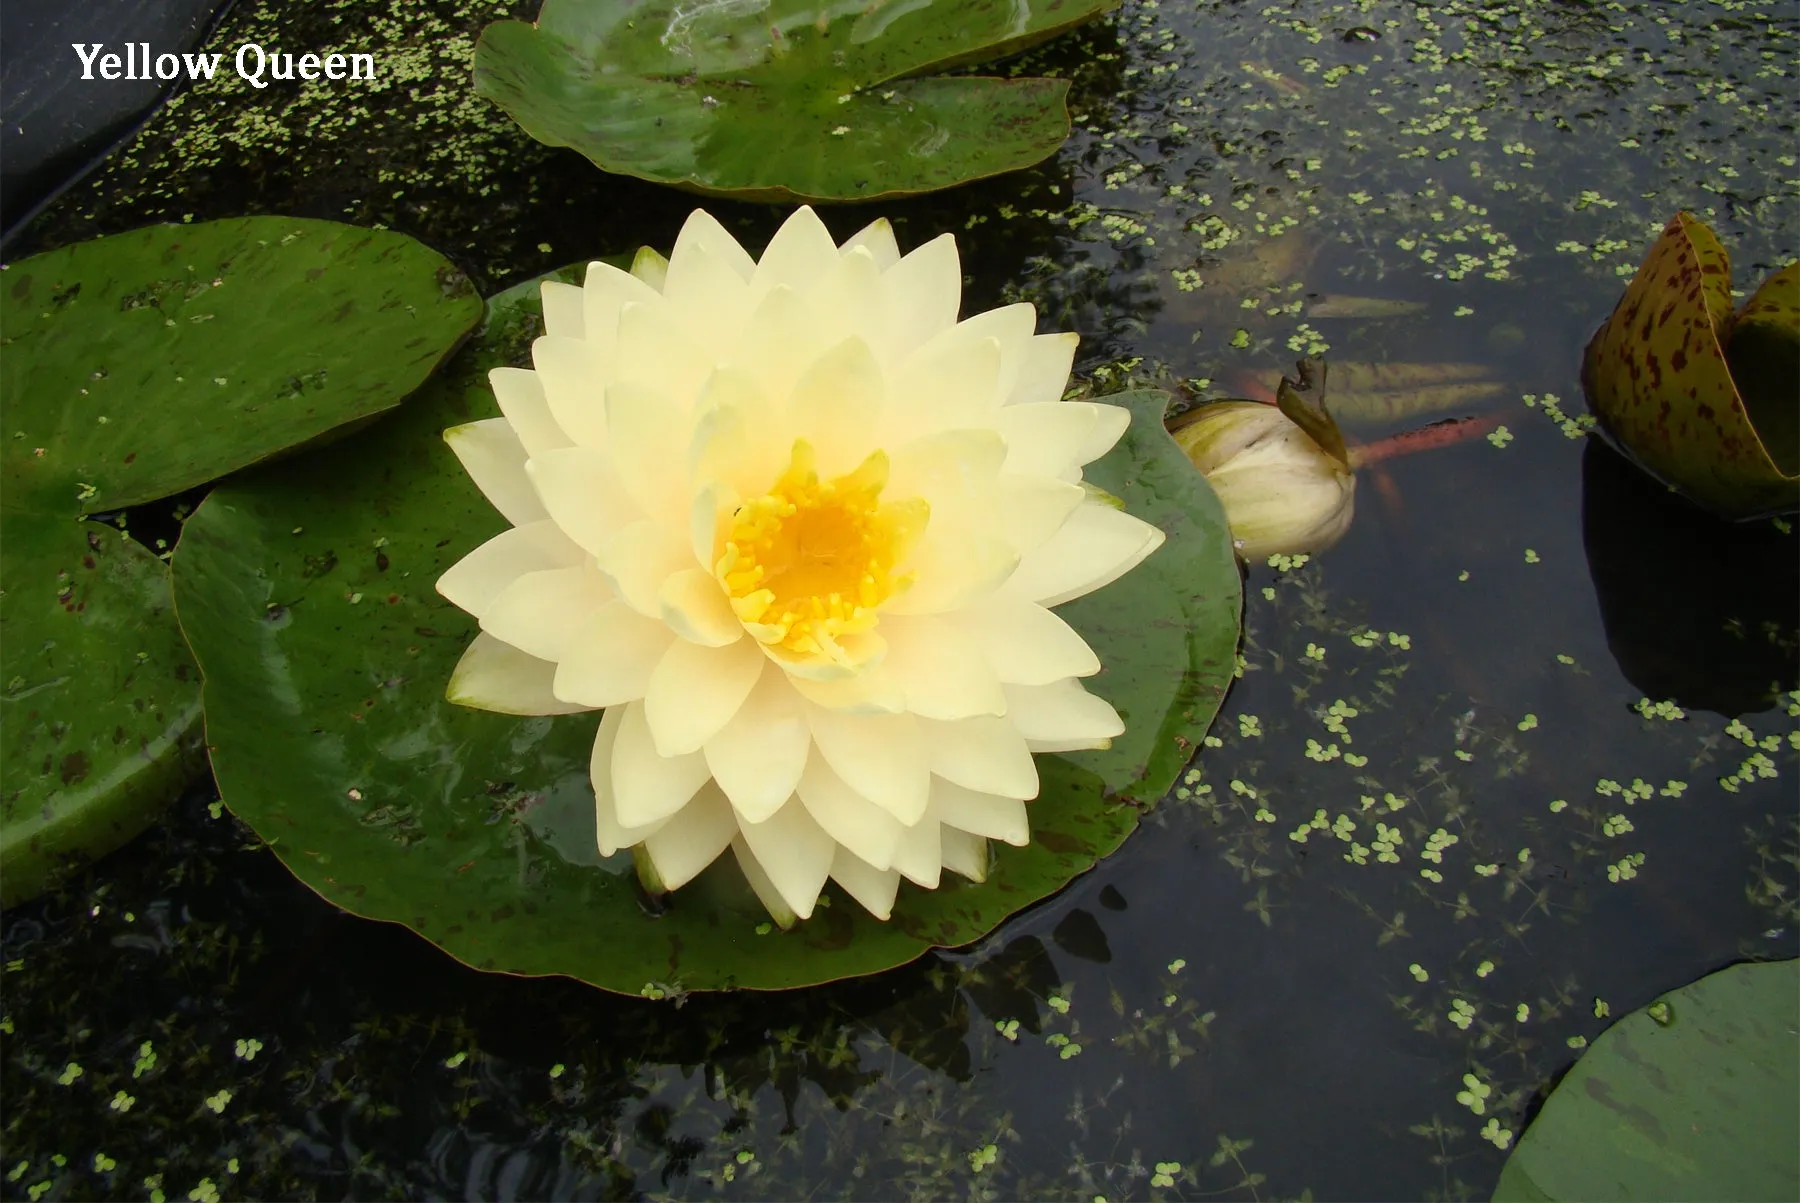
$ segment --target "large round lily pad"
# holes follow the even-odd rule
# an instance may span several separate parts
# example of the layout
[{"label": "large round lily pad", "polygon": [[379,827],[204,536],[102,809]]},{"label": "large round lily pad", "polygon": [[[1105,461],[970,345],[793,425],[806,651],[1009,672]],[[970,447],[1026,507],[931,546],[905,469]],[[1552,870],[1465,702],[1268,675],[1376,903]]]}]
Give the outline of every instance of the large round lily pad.
[{"label": "large round lily pad", "polygon": [[[1585,348],[1582,379],[1590,406],[1607,431],[1644,467],[1710,511],[1739,519],[1793,507],[1800,502],[1800,368],[1793,354],[1800,345],[1799,271],[1778,273],[1740,316],[1733,313],[1729,256],[1710,229],[1684,211],[1672,218],[1648,253],[1615,310]],[[1745,321],[1746,348],[1727,360],[1736,320]]]},{"label": "large round lily pad", "polygon": [[1708,976],[1623,1019],[1601,1036],[1552,1093],[1505,1167],[1493,1199],[1510,1203],[1576,1200],[1791,1200],[1800,1196],[1800,1140],[1800,961],[1735,966]]},{"label": "large round lily pad", "polygon": [[1105,753],[1040,758],[1043,794],[1032,806],[1031,846],[1002,849],[988,883],[903,890],[891,922],[875,921],[842,895],[787,933],[775,930],[728,858],[670,897],[663,914],[647,915],[627,856],[598,861],[587,764],[598,715],[522,719],[455,706],[444,699],[445,683],[476,628],[433,590],[438,575],[504,526],[439,438],[442,428],[495,414],[485,371],[525,357],[538,300],[532,287],[495,298],[486,333],[395,419],[339,448],[272,466],[215,491],[189,523],[174,564],[178,614],[204,672],[207,738],[222,796],[307,886],[355,914],[406,924],[474,967],[532,975],[565,974],[614,991],[795,987],[901,965],[932,947],[969,943],[1112,852],[1137,824],[1138,807],[1163,795],[1210,723],[1233,673],[1239,582],[1222,512],[1160,425],[1163,393],[1118,397],[1137,411],[1131,433],[1090,476],[1171,535],[1164,547],[1092,606],[1067,611],[1109,667],[1092,685],[1125,713],[1130,732]]},{"label": "large round lily pad", "polygon": [[407,237],[319,221],[266,217],[141,230],[60,249],[12,264],[0,280],[0,394],[7,404],[0,456],[0,502],[6,526],[0,569],[0,895],[11,903],[40,890],[68,855],[100,855],[136,833],[198,766],[198,675],[169,610],[167,568],[147,551],[82,516],[148,502],[193,487],[391,408],[428,376],[480,318],[480,300],[450,262]]},{"label": "large round lily pad", "polygon": [[1068,136],[1067,82],[1048,78],[918,77],[1015,52],[1116,7],[1117,0],[918,0],[882,5],[856,3],[822,7],[807,0],[779,0],[758,4],[690,4],[669,0],[546,0],[535,25],[507,20],[488,26],[476,47],[476,90],[500,104],[533,138],[550,145],[572,147],[605,170],[712,194],[771,201],[863,199],[928,192],[1031,165],[1053,154]]}]

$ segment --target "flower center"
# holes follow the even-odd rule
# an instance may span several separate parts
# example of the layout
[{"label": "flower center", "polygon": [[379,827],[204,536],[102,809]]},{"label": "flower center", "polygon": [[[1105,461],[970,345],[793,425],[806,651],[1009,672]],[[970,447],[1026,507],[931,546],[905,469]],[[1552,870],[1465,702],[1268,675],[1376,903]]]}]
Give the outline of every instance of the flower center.
[{"label": "flower center", "polygon": [[911,575],[893,571],[927,521],[928,505],[920,498],[882,503],[879,497],[888,480],[889,465],[885,452],[875,451],[854,471],[824,482],[817,477],[813,447],[803,439],[795,441],[788,466],[767,494],[745,502],[735,512],[724,534],[714,570],[747,630],[765,645],[778,646],[798,656],[823,656],[846,664],[852,659],[840,643],[843,637],[873,630],[879,604],[911,583]]}]

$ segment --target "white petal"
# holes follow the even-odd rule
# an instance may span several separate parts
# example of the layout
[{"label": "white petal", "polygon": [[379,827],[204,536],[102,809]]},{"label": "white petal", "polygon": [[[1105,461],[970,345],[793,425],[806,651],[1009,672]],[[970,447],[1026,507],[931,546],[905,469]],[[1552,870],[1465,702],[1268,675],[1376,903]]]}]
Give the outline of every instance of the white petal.
[{"label": "white petal", "polygon": [[998,839],[1015,846],[1025,846],[1029,841],[1029,825],[1025,801],[1018,799],[975,791],[940,778],[933,781],[932,804],[939,820],[950,827],[979,836]]},{"label": "white petal", "polygon": [[731,846],[742,873],[755,894],[778,926],[785,930],[795,924],[796,918],[740,833],[733,838]]},{"label": "white petal", "polygon": [[665,284],[669,265],[669,260],[650,247],[640,245],[633,258],[630,274],[659,294]]},{"label": "white petal", "polygon": [[666,578],[659,595],[663,620],[683,639],[708,647],[722,647],[744,637],[743,624],[729,604],[723,588],[711,573],[698,568],[686,568]]},{"label": "white petal", "polygon": [[933,521],[953,521],[993,489],[1007,452],[1003,439],[995,430],[982,428],[957,428],[934,431],[900,445],[891,452],[889,481],[883,497],[894,498],[920,497],[929,502]]},{"label": "white petal", "polygon": [[940,858],[943,866],[977,883],[986,882],[989,866],[989,850],[986,838],[949,826],[939,826]]},{"label": "white petal", "polygon": [[1057,614],[1035,603],[1007,597],[986,599],[955,614],[955,619],[981,649],[1001,682],[1026,685],[1045,685],[1065,678],[1089,676],[1099,671],[1101,662],[1083,638]]},{"label": "white petal", "polygon": [[900,362],[894,373],[889,394],[890,401],[883,415],[881,441],[893,447],[926,433],[941,429],[990,425],[1000,411],[997,386],[1001,363],[1000,343],[991,337],[969,342],[948,339],[942,346],[934,344]]},{"label": "white petal", "polygon": [[585,338],[585,292],[580,286],[554,281],[545,281],[541,287],[542,313],[546,332],[551,335],[578,339]]},{"label": "white petal", "polygon": [[940,332],[954,325],[960,304],[961,268],[954,237],[946,233],[908,254],[882,274],[888,297],[891,327],[888,338],[888,353],[893,360],[904,358]]},{"label": "white petal", "polygon": [[884,271],[899,261],[900,255],[893,228],[887,218],[879,218],[853,235],[842,244],[842,251],[846,258],[850,251],[858,247],[866,248],[877,266]]},{"label": "white petal", "polygon": [[789,464],[793,441],[786,415],[774,404],[758,377],[744,369],[728,367],[717,370],[708,380],[696,411],[688,453],[692,480],[698,483],[717,482],[730,486],[740,497],[757,497],[767,492]]},{"label": "white petal", "polygon": [[602,857],[613,856],[618,850],[638,844],[669,820],[665,818],[641,827],[627,828],[619,824],[612,786],[611,764],[618,730],[623,719],[623,707],[612,707],[604,713],[590,759],[590,776],[596,799],[597,848]]},{"label": "white petal", "polygon": [[664,824],[652,831],[644,840],[645,849],[663,885],[670,891],[686,884],[714,861],[731,843],[738,832],[737,820],[724,796],[714,784],[708,783]]},{"label": "white petal", "polygon": [[462,558],[438,579],[437,592],[477,619],[508,584],[528,573],[578,565],[586,559],[585,552],[565,536],[553,521],[545,520],[503,531]]},{"label": "white petal", "polygon": [[1129,427],[1131,416],[1130,411],[1122,407],[1095,403],[1094,408],[1097,412],[1097,421],[1076,452],[1076,462],[1084,465],[1102,457],[1109,452]]},{"label": "white petal", "polygon": [[813,446],[817,454],[817,472],[823,480],[854,470],[868,455],[883,408],[885,386],[882,371],[867,343],[854,336],[838,344],[812,363],[798,379],[787,406],[788,424]]},{"label": "white petal", "polygon": [[639,383],[620,382],[608,387],[606,402],[610,455],[621,484],[643,513],[653,516],[681,513],[690,495],[687,470],[691,423],[685,405],[677,405],[664,390]]},{"label": "white petal", "polygon": [[489,380],[502,413],[518,435],[529,457],[551,449],[570,445],[571,441],[554,419],[546,401],[542,382],[535,372],[516,368],[504,367],[490,370]]},{"label": "white petal", "polygon": [[444,439],[478,488],[494,507],[514,526],[523,526],[549,517],[526,475],[527,456],[522,442],[503,416],[448,428],[443,433]]},{"label": "white petal", "polygon": [[499,594],[485,610],[480,619],[482,630],[537,658],[554,662],[562,659],[569,642],[586,628],[601,609],[614,598],[603,577],[587,563],[572,567],[550,569],[521,576]]},{"label": "white petal", "polygon": [[1101,410],[1106,407],[1084,402],[1046,402],[1011,406],[1001,409],[993,422],[1006,440],[1008,448],[1004,471],[1009,474],[1038,477],[1061,477],[1084,462],[1078,458],[1101,421]]},{"label": "white petal", "polygon": [[739,816],[751,823],[764,821],[792,796],[807,766],[812,737],[799,702],[780,669],[767,665],[734,717],[704,744],[704,753],[711,772]]},{"label": "white petal", "polygon": [[[598,450],[605,448],[607,441],[604,404],[606,378],[593,345],[576,339],[546,335],[535,340],[532,347],[532,359],[545,403],[553,420],[573,444]],[[502,372],[514,369],[496,369],[490,379]]]},{"label": "white petal", "polygon": [[663,624],[643,616],[622,601],[614,598],[594,613],[585,627],[567,642],[557,667],[552,689],[559,698],[591,707],[615,707],[644,698],[653,670],[676,637]]},{"label": "white petal", "polygon": [[[675,306],[694,346],[715,362],[735,345],[750,311],[752,295],[745,277],[739,274],[739,262],[748,263],[748,257],[715,222],[713,238],[725,238],[734,254],[720,253],[709,239],[699,238],[677,243],[662,291],[669,302]],[[691,220],[681,235],[686,240],[694,224]]]},{"label": "white petal", "polygon": [[704,210],[697,209],[691,212],[677,238],[669,264],[672,273],[676,268],[676,261],[684,255],[685,248],[695,245],[704,245],[714,255],[726,263],[741,280],[748,282],[752,277],[755,267],[754,259],[725,227]]},{"label": "white petal", "polygon": [[1025,741],[1008,718],[979,717],[946,723],[918,719],[921,735],[929,754],[931,773],[974,790],[1025,799],[1036,797],[1039,787],[1038,774]]},{"label": "white petal", "polygon": [[707,377],[718,363],[716,353],[696,344],[695,338],[682,321],[680,311],[671,303],[660,298],[654,303],[626,303],[619,317],[616,367],[610,384],[629,383],[646,386],[669,398],[682,412],[691,410]]},{"label": "white petal", "polygon": [[1030,477],[1007,475],[1000,478],[986,501],[983,527],[992,535],[1003,540],[1023,557],[1053,537],[1088,496],[1079,484],[1041,476]]},{"label": "white petal", "polygon": [[1020,554],[1005,540],[966,528],[928,523],[926,531],[901,567],[902,571],[916,574],[911,586],[881,604],[883,614],[929,614],[958,609],[988,594],[1017,575]]},{"label": "white petal", "polygon": [[821,314],[804,295],[789,286],[774,287],[751,314],[737,348],[726,362],[754,376],[769,397],[785,403],[800,373],[828,347],[834,345],[849,332],[841,315]]},{"label": "white petal", "polygon": [[724,647],[712,648],[677,639],[667,650],[651,676],[643,707],[659,753],[668,756],[697,752],[734,718],[768,663],[756,641],[745,639]]},{"label": "white petal", "polygon": [[1051,539],[1023,557],[1006,587],[1008,594],[1051,607],[1095,591],[1123,575],[1162,544],[1164,537],[1162,530],[1101,502],[1088,502],[1080,505]]},{"label": "white petal", "polygon": [[774,236],[757,264],[752,280],[753,287],[760,293],[782,285],[804,290],[809,289],[834,266],[839,258],[838,248],[821,220],[809,206],[802,206],[789,216]]},{"label": "white petal", "polygon": [[829,765],[847,785],[906,824],[917,822],[928,804],[930,771],[917,722],[912,715],[849,715],[809,705],[807,715],[817,747]]},{"label": "white petal", "polygon": [[858,247],[845,252],[833,269],[810,289],[809,300],[816,311],[834,314],[841,322],[846,333],[860,338],[875,352],[877,360],[886,362],[887,335],[889,330],[887,300],[877,259],[867,249]]},{"label": "white petal", "polygon": [[661,591],[669,577],[694,566],[691,546],[685,532],[649,519],[626,526],[599,548],[596,557],[597,566],[624,600],[644,615],[660,619],[662,612]]},{"label": "white petal", "polygon": [[829,875],[860,905],[874,917],[885,921],[890,917],[897,893],[900,876],[894,869],[876,869],[840,846],[835,851]]},{"label": "white petal", "polygon": [[882,667],[903,692],[909,712],[932,719],[955,720],[978,715],[1004,715],[1006,703],[999,681],[981,647],[957,621],[947,616],[890,615],[882,618],[881,630],[890,647]]},{"label": "white petal", "polygon": [[836,844],[796,799],[789,802],[763,823],[739,822],[741,837],[784,902],[802,919],[810,916],[827,879]]},{"label": "white petal", "polygon": [[550,689],[555,665],[533,658],[509,644],[479,632],[458,662],[446,690],[446,698],[457,705],[515,715],[553,715],[579,712],[589,708],[557,700]]},{"label": "white petal", "polygon": [[972,342],[990,338],[996,341],[1001,356],[991,406],[996,409],[1010,396],[1030,353],[1036,321],[1035,307],[1028,303],[1016,303],[979,313],[957,324],[948,334],[939,336],[931,345],[941,346],[951,339]]},{"label": "white petal", "polygon": [[594,361],[606,380],[615,375],[618,324],[621,312],[625,304],[655,302],[660,295],[660,278],[654,283],[645,280],[634,271],[629,273],[595,260],[589,265],[583,288],[584,306],[584,337],[593,349]]},{"label": "white petal", "polygon": [[1112,706],[1103,699],[1086,691],[1078,680],[1069,679],[1042,686],[1007,686],[1008,717],[1020,734],[1035,744],[1055,744],[1062,750],[1105,747],[1113,737],[1123,733],[1124,724]]},{"label": "white petal", "polygon": [[641,702],[632,702],[623,707],[623,714],[612,756],[611,779],[619,822],[627,828],[645,826],[669,817],[686,804],[711,776],[703,756],[697,752],[665,758],[655,748]]},{"label": "white petal", "polygon": [[903,827],[894,816],[848,786],[819,755],[808,761],[798,784],[798,796],[815,821],[838,843],[875,869],[888,870]]},{"label": "white petal", "polygon": [[1007,401],[1007,405],[1059,402],[1067,388],[1073,358],[1079,339],[1073,332],[1034,336],[1030,343]]},{"label": "white petal", "polygon": [[923,888],[935,889],[939,883],[942,864],[942,825],[933,815],[927,814],[916,825],[903,829],[895,850],[893,866],[899,873]]},{"label": "white petal", "polygon": [[859,672],[823,680],[788,673],[789,684],[800,696],[824,708],[855,715],[898,714],[906,710],[905,694],[887,671],[885,664],[875,664]]},{"label": "white petal", "polygon": [[581,446],[551,450],[529,461],[530,486],[544,513],[555,520],[562,531],[590,554],[598,555],[621,531],[641,520],[641,514],[617,481],[610,459],[601,453]]}]

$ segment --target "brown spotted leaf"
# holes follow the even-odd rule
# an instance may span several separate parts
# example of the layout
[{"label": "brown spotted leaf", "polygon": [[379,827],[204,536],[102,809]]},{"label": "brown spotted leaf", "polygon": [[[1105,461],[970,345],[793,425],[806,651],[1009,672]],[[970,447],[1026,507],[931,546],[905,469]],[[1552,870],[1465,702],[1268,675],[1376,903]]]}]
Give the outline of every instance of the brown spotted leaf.
[{"label": "brown spotted leaf", "polygon": [[[1776,464],[1734,383],[1724,348],[1732,323],[1729,258],[1710,231],[1685,211],[1673,217],[1651,249],[1612,315],[1589,343],[1584,356],[1583,381],[1591,408],[1610,434],[1647,469],[1716,514],[1738,518],[1789,508],[1800,502],[1800,477]],[[1796,378],[1790,374],[1785,384],[1788,407],[1794,404]]]}]

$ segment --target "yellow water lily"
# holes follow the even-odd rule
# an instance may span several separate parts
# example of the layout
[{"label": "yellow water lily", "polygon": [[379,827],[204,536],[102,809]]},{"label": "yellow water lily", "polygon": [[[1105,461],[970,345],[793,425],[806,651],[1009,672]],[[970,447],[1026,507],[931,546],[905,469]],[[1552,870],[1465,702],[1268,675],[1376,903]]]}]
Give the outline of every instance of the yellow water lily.
[{"label": "yellow water lily", "polygon": [[652,888],[677,889],[729,848],[764,905],[783,924],[810,915],[829,877],[879,918],[890,915],[901,876],[932,889],[946,867],[979,882],[987,874],[990,838],[1024,845],[1038,780],[1031,752],[1103,747],[1124,728],[1115,710],[1080,682],[1101,668],[1092,650],[1051,608],[1114,581],[1162,543],[1160,530],[1086,495],[1080,469],[1112,447],[1129,423],[1125,409],[1062,400],[1077,337],[1037,334],[1031,305],[1011,305],[958,322],[962,269],[949,234],[901,256],[889,224],[879,220],[838,246],[810,208],[796,210],[757,261],[710,215],[694,212],[667,260],[644,252],[629,272],[594,262],[583,285],[544,284],[545,335],[533,344],[533,369],[498,368],[490,379],[503,416],[452,428],[444,436],[478,486],[512,526],[446,571],[437,588],[482,628],[455,670],[447,696],[462,704],[519,715],[605,709],[591,760],[600,853],[632,847]]}]

